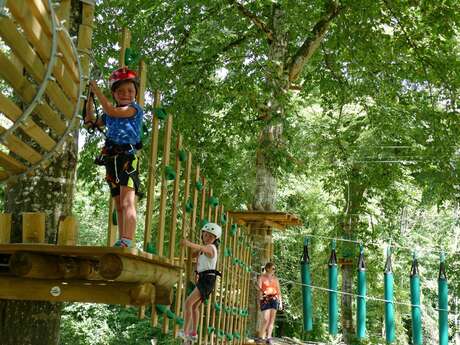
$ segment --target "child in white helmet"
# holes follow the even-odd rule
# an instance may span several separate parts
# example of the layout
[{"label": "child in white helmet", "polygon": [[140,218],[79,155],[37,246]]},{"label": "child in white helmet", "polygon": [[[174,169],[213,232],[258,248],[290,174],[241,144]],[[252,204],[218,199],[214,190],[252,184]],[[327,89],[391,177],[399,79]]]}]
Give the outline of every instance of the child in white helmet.
[{"label": "child in white helmet", "polygon": [[181,245],[192,249],[192,256],[198,256],[196,270],[198,276],[198,280],[195,288],[185,301],[185,307],[184,316],[185,322],[183,331],[179,332],[179,336],[185,339],[193,342],[198,339],[197,330],[199,319],[199,307],[209,296],[212,292],[214,288],[216,280],[216,276],[221,274],[216,269],[217,265],[218,251],[218,247],[222,231],[221,227],[217,224],[213,223],[207,223],[201,230],[202,234],[201,237],[203,244],[197,244],[185,239],[181,239]]}]

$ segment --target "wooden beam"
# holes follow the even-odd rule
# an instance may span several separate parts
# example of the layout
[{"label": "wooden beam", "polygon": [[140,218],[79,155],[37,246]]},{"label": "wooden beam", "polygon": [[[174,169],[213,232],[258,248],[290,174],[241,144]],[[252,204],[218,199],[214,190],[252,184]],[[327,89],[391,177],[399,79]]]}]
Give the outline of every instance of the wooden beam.
[{"label": "wooden beam", "polygon": [[74,246],[77,244],[78,236],[78,224],[77,219],[73,216],[66,216],[61,218],[59,222],[58,231],[58,245],[63,245]]},{"label": "wooden beam", "polygon": [[21,300],[47,301],[54,302],[78,302],[129,305],[145,305],[153,302],[155,303],[168,302],[165,300],[160,300],[156,298],[155,288],[152,284],[144,283],[97,282],[79,281],[46,280],[22,278],[7,276],[0,276],[0,298],[4,299]]}]

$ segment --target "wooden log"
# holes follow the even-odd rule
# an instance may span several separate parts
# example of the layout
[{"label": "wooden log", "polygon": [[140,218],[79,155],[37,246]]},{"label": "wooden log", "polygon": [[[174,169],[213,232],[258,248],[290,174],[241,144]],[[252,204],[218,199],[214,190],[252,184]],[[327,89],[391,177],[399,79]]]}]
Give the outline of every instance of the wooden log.
[{"label": "wooden log", "polygon": [[169,256],[170,263],[174,261],[176,244],[177,219],[178,209],[179,188],[180,180],[180,176],[181,162],[179,156],[179,152],[182,146],[182,136],[178,135],[176,143],[176,150],[175,169],[176,177],[174,181],[173,193],[172,202],[172,208],[170,226]]},{"label": "wooden log", "polygon": [[18,276],[25,278],[50,279],[77,279],[102,280],[102,278],[97,272],[97,262],[86,259],[41,254],[25,252],[16,252],[10,256],[9,263],[11,272]]},{"label": "wooden log", "polygon": [[23,222],[22,227],[22,233],[23,243],[45,243],[45,213],[37,212],[26,212],[22,214],[22,218]]},{"label": "wooden log", "polygon": [[5,244],[10,243],[11,229],[11,213],[0,213],[0,242],[1,244]]},{"label": "wooden log", "polygon": [[105,254],[100,260],[100,272],[101,276],[108,280],[128,282],[151,282],[160,287],[172,288],[179,278],[179,269],[149,263],[114,254]]},{"label": "wooden log", "polygon": [[74,246],[77,244],[78,236],[78,226],[77,219],[73,216],[65,216],[59,221],[58,232],[58,245],[63,245]]},{"label": "wooden log", "polygon": [[164,301],[157,297],[158,290],[153,284],[143,283],[100,282],[77,281],[47,280],[22,278],[7,276],[0,276],[0,298],[4,299],[21,300],[47,301],[54,302],[78,302],[129,305],[145,305],[151,303],[161,303]]},{"label": "wooden log", "polygon": [[[23,102],[30,103],[33,99],[37,91],[36,87],[32,86],[24,76],[21,70],[18,70],[16,66],[0,51],[0,69],[0,74],[6,82],[8,82],[15,91],[17,96],[21,98]],[[46,104],[40,104],[35,107],[34,112],[45,122],[47,126],[53,130],[56,134],[61,135],[65,132],[66,128],[65,123],[61,119],[59,115]]]},{"label": "wooden log", "polygon": [[167,199],[168,193],[168,181],[164,173],[166,166],[169,165],[171,140],[173,118],[172,115],[168,115],[166,122],[166,125],[164,133],[164,141],[163,148],[162,167],[161,190],[160,199],[158,229],[157,252],[159,256],[164,256],[164,246],[165,228],[166,206]]}]

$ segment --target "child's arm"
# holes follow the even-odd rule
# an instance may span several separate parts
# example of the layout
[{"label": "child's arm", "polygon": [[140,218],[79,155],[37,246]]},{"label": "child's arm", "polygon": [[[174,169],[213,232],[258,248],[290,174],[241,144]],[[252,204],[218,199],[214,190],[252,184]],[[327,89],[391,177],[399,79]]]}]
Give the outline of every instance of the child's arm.
[{"label": "child's arm", "polygon": [[86,105],[86,113],[84,119],[84,124],[85,128],[87,128],[102,127],[104,124],[102,119],[98,119],[94,114],[94,109],[93,98],[92,93],[90,93],[87,100]]},{"label": "child's arm", "polygon": [[102,92],[97,85],[96,81],[92,80],[90,84],[91,89],[97,97],[105,113],[112,117],[126,118],[134,116],[137,110],[132,107],[128,106],[117,107],[111,104]]},{"label": "child's arm", "polygon": [[211,258],[214,257],[215,253],[213,249],[212,245],[205,245],[207,246],[200,245],[185,239],[181,239],[181,244],[190,248],[198,252],[202,252]]}]

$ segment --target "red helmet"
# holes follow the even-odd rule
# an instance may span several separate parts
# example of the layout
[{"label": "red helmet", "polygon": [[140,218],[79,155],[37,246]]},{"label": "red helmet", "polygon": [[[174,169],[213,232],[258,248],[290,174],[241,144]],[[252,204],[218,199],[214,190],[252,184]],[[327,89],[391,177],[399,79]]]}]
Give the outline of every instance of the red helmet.
[{"label": "red helmet", "polygon": [[127,67],[122,67],[112,72],[112,73],[109,79],[109,86],[112,91],[114,90],[114,86],[118,83],[122,81],[133,81],[137,90],[138,78],[136,71],[128,69]]}]

